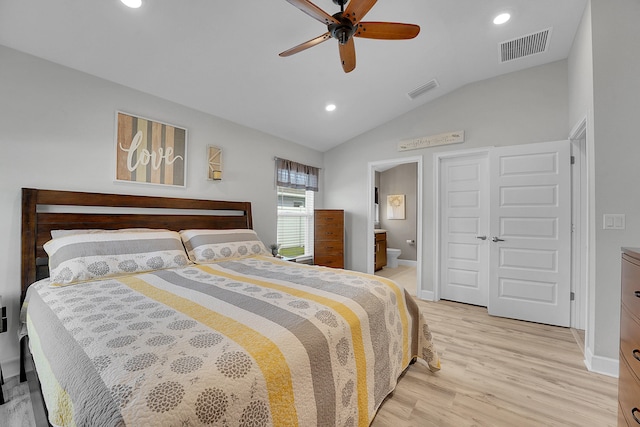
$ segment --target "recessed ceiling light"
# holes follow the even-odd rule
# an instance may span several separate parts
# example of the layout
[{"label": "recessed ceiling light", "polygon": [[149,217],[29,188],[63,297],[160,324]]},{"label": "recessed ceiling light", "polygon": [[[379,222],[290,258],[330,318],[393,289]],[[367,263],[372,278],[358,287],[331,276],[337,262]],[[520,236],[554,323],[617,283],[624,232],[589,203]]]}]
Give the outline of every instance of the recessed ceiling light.
[{"label": "recessed ceiling light", "polygon": [[506,23],[510,19],[511,15],[508,13],[503,13],[496,16],[493,21],[494,24],[499,25]]},{"label": "recessed ceiling light", "polygon": [[122,3],[131,8],[138,8],[141,6],[142,2],[142,0],[121,0]]},{"label": "recessed ceiling light", "polygon": [[336,105],[334,104],[329,104],[325,107],[326,111],[330,112],[335,110],[336,109]]}]

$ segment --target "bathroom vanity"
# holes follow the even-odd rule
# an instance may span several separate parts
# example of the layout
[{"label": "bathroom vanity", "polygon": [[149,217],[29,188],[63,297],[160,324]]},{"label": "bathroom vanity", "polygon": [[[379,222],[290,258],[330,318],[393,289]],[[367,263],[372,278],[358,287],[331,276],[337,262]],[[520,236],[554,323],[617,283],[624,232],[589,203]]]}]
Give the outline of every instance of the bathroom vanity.
[{"label": "bathroom vanity", "polygon": [[375,271],[382,269],[387,263],[387,254],[386,231],[384,230],[375,230],[375,252],[374,259]]}]

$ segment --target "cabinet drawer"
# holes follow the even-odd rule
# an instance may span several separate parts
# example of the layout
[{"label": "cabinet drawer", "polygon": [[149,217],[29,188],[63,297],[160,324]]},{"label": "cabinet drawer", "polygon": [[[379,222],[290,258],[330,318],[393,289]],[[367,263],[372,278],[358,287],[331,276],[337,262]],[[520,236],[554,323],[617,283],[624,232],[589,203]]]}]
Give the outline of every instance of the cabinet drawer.
[{"label": "cabinet drawer", "polygon": [[637,377],[631,372],[626,359],[621,353],[620,356],[619,395],[619,402],[623,415],[629,426],[640,425],[640,383]]},{"label": "cabinet drawer", "polygon": [[319,227],[315,227],[315,240],[336,240],[343,241],[344,231],[342,224],[332,224],[331,226]]},{"label": "cabinet drawer", "polygon": [[640,325],[635,317],[630,314],[626,306],[623,304],[621,308],[620,339],[620,352],[627,360],[630,368],[636,377],[640,378]]},{"label": "cabinet drawer", "polygon": [[632,258],[625,254],[622,255],[622,279],[621,300],[623,304],[627,306],[632,313],[640,317],[640,265],[638,265],[639,261]]},{"label": "cabinet drawer", "polygon": [[329,226],[333,224],[340,224],[340,226],[343,222],[344,216],[343,212],[338,213],[322,214],[316,214],[314,221],[316,225],[322,227]]},{"label": "cabinet drawer", "polygon": [[344,268],[344,258],[342,254],[331,254],[333,255],[328,255],[314,256],[314,264],[318,265],[331,267],[338,268]]},{"label": "cabinet drawer", "polygon": [[321,255],[325,254],[329,254],[342,255],[343,253],[343,248],[342,241],[334,240],[336,241],[329,240],[324,241],[316,241],[314,245],[314,253],[318,253]]},{"label": "cabinet drawer", "polygon": [[382,241],[386,241],[386,233],[375,233],[375,241],[378,242]]}]

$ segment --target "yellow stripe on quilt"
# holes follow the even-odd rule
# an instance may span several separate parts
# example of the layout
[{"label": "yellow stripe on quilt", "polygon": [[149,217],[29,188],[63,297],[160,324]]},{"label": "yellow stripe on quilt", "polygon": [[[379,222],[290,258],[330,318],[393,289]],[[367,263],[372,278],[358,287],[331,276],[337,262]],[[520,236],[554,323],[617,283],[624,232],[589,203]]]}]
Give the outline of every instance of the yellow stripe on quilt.
[{"label": "yellow stripe on quilt", "polygon": [[222,276],[234,280],[246,282],[280,291],[317,302],[324,305],[333,307],[352,327],[352,338],[354,349],[357,376],[358,402],[358,412],[365,415],[359,415],[359,424],[363,426],[369,426],[368,413],[368,395],[366,375],[366,357],[359,318],[349,307],[330,298],[321,296],[294,288],[245,276],[233,274],[212,268],[205,265],[199,265],[195,267],[213,274]]},{"label": "yellow stripe on quilt", "polygon": [[274,426],[298,426],[297,414],[294,404],[293,388],[288,364],[280,349],[270,340],[251,328],[228,317],[206,308],[194,302],[153,286],[136,276],[127,276],[116,279],[131,288],[151,298],[175,309],[212,328],[230,337],[247,351],[256,360],[266,380]]},{"label": "yellow stripe on quilt", "polygon": [[76,425],[73,419],[73,403],[68,393],[62,388],[53,374],[51,367],[43,353],[40,343],[40,338],[34,327],[30,316],[27,314],[27,323],[30,348],[32,354],[37,364],[38,377],[40,381],[42,392],[45,397],[47,402],[53,402],[52,407],[48,407],[49,412],[49,416],[54,425],[62,425],[70,427],[75,427]]},{"label": "yellow stripe on quilt", "polygon": [[[408,325],[408,320],[407,316],[408,310],[405,304],[404,292],[396,283],[389,279],[379,276],[375,276],[375,279],[385,284],[392,289],[396,296],[402,325],[404,333],[403,334],[403,366],[408,365],[410,355],[409,344],[409,339],[410,331]],[[347,270],[343,270],[341,274],[356,276],[365,279],[367,279],[368,274],[364,273]],[[257,257],[260,258],[264,258],[272,262],[284,265],[288,265],[289,261],[281,261],[273,258],[265,257]]]}]

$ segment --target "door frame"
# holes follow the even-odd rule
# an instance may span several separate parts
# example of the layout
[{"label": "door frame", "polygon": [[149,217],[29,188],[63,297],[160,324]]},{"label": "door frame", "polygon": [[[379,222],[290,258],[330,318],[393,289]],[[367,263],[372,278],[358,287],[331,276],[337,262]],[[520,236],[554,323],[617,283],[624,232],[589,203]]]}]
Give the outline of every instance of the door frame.
[{"label": "door frame", "polygon": [[375,244],[374,238],[375,216],[374,191],[375,193],[375,172],[381,169],[389,169],[393,167],[405,164],[416,163],[417,176],[416,195],[417,214],[416,223],[416,269],[417,297],[421,299],[425,299],[423,295],[422,282],[422,276],[423,252],[422,248],[423,212],[423,156],[414,156],[376,161],[368,163],[368,193],[367,236],[367,242],[366,247],[371,249],[366,251],[367,255],[367,273],[374,274],[374,253],[373,249]]},{"label": "door frame", "polygon": [[[572,225],[573,229],[572,242],[572,279],[571,288],[575,298],[571,302],[572,311],[571,316],[571,327],[587,331],[588,326],[589,284],[589,271],[590,253],[589,248],[590,224],[589,203],[590,198],[589,187],[589,153],[587,149],[587,117],[583,116],[571,131],[569,135],[574,162],[572,173]],[[588,335],[585,332],[585,341]],[[585,350],[587,346],[585,342]]]}]

